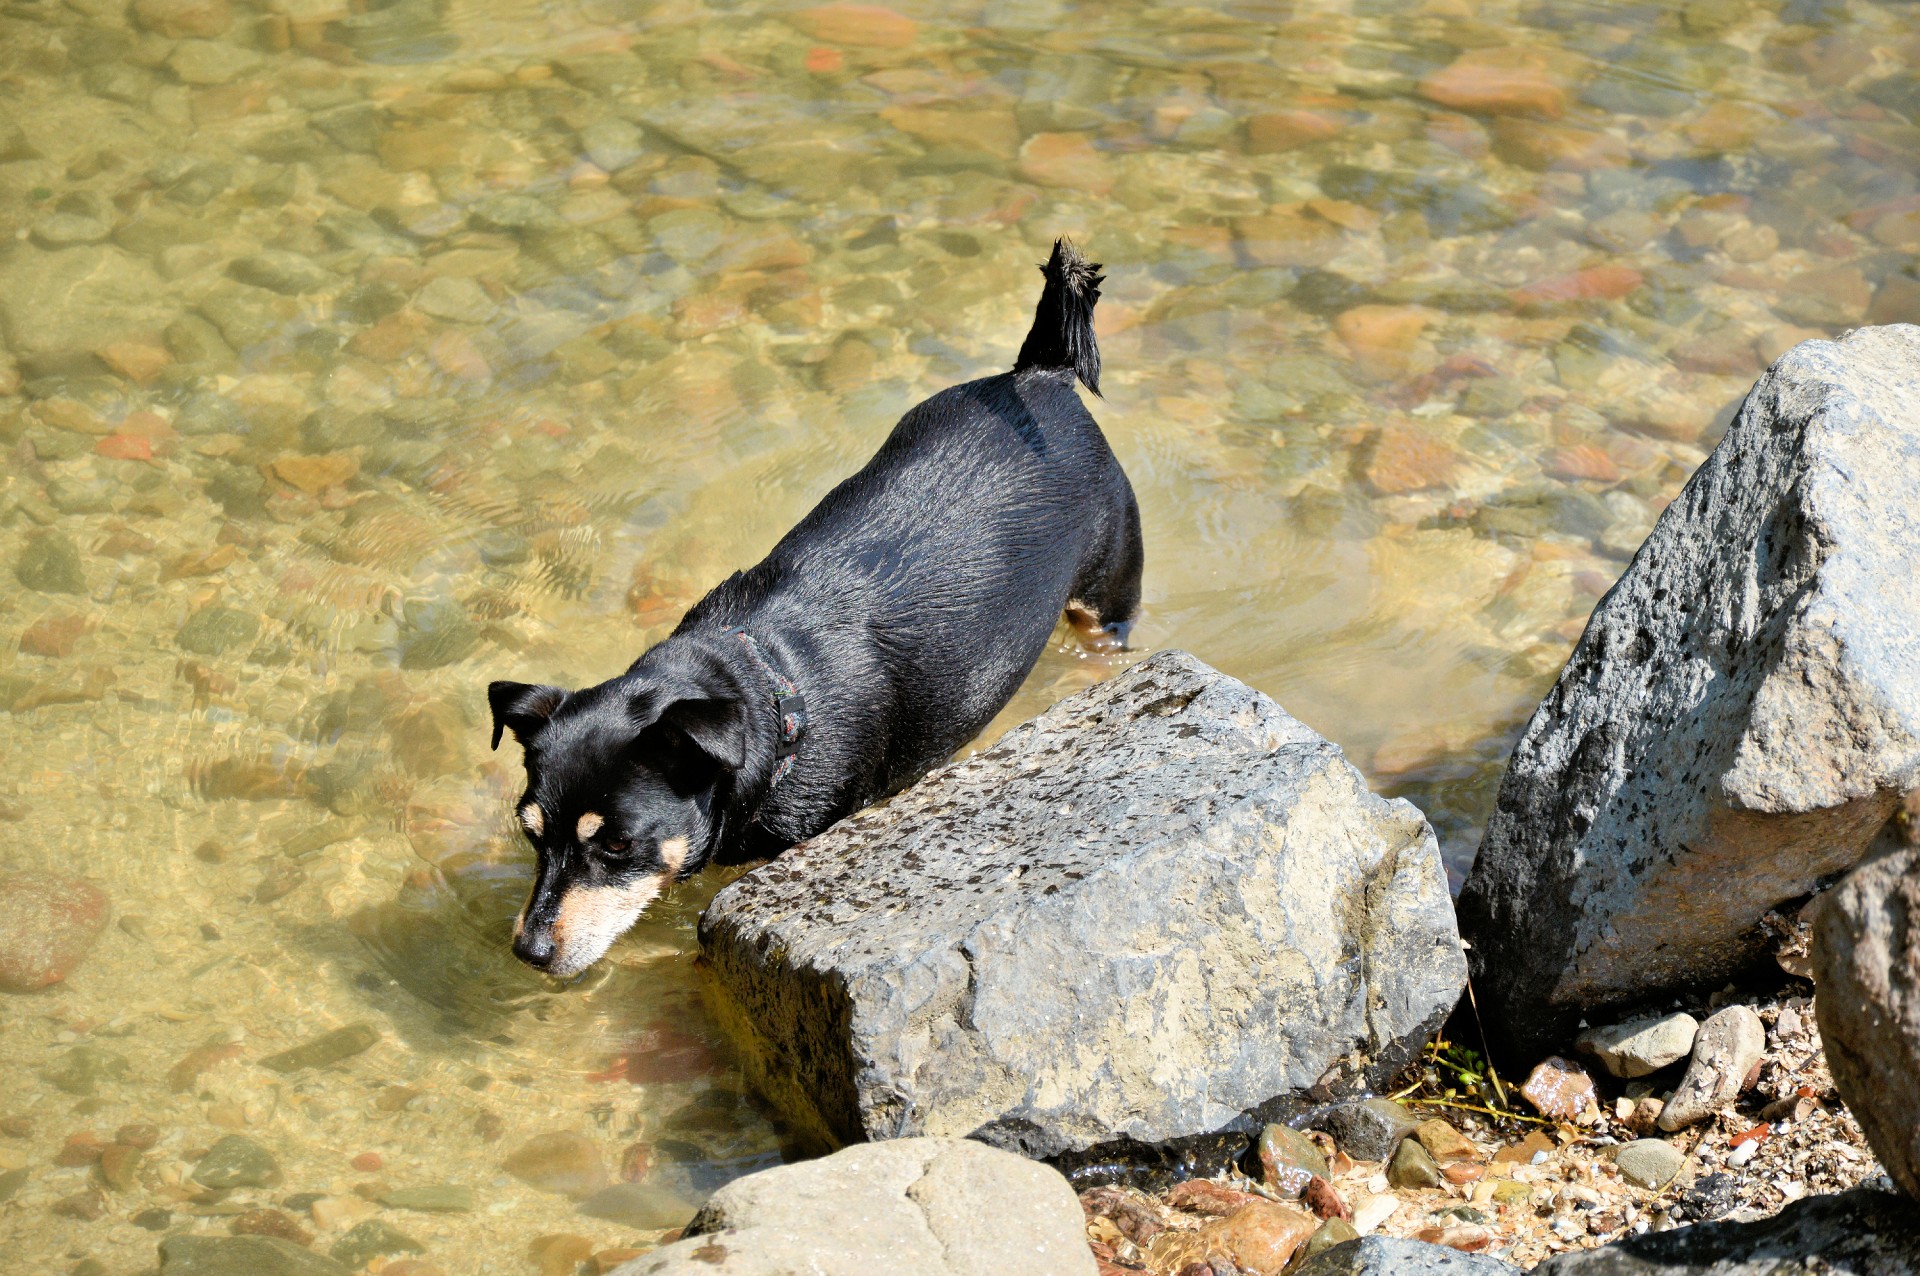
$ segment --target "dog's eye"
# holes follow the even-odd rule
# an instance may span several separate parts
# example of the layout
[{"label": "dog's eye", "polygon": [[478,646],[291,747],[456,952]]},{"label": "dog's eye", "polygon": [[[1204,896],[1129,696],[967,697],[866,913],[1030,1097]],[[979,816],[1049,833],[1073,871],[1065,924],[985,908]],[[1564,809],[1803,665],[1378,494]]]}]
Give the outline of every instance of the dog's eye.
[{"label": "dog's eye", "polygon": [[609,839],[604,845],[604,852],[610,856],[621,857],[628,855],[632,851],[633,845],[632,839],[627,838]]}]

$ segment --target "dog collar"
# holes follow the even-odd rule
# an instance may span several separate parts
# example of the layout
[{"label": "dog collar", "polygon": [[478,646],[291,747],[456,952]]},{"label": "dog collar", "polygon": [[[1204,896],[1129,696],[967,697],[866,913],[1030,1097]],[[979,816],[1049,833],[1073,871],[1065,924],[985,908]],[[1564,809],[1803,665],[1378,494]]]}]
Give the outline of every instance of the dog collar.
[{"label": "dog collar", "polygon": [[780,729],[780,738],[776,751],[778,763],[768,787],[778,783],[792,768],[808,726],[805,702],[796,684],[776,669],[752,635],[742,628],[736,628],[728,631],[742,646],[748,657],[774,686],[773,698]]}]

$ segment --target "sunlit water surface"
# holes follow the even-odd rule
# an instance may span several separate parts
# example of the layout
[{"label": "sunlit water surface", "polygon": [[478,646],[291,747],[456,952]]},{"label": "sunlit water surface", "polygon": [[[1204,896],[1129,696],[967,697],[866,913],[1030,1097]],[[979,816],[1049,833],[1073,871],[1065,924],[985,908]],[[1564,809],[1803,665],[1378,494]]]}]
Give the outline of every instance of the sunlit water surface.
[{"label": "sunlit water surface", "polygon": [[[1269,693],[1434,820],[1458,884],[1510,740],[1604,592],[1760,366],[1797,340],[1920,313],[1916,8],[1861,0],[1654,3],[1262,2],[1187,7],[1007,0],[846,12],[677,0],[412,0],[360,13],[331,0],[10,0],[0,8],[0,398],[0,637],[0,870],[86,874],[111,895],[116,922],[64,986],[0,1000],[0,1119],[0,1237],[10,1270],[136,1272],[152,1267],[156,1231],[222,1232],[243,1211],[275,1204],[313,1231],[312,1194],[344,1199],[316,1243],[335,1244],[360,1197],[449,1182],[475,1190],[469,1213],[380,1212],[446,1272],[527,1272],[532,1238],[575,1232],[597,1249],[649,1243],[722,1179],[778,1158],[778,1137],[708,1040],[693,966],[693,921],[717,879],[683,886],[582,987],[548,988],[506,952],[529,856],[507,821],[518,751],[488,752],[483,687],[496,676],[577,684],[614,674],[731,569],[751,563],[921,396],[1007,366],[1029,319],[1047,242],[1070,232],[1110,275],[1099,315],[1107,399],[1091,403],[1142,498],[1148,553],[1142,648],[1183,647]],[[501,1169],[511,1151],[554,1131],[581,1132],[626,1194],[596,1216]],[[70,1134],[154,1124],[159,1140],[119,1187],[55,1160]],[[199,1150],[236,1131],[275,1153],[279,1184],[211,1193],[189,1179]],[[1114,670],[1061,637],[995,729]],[[376,1044],[332,1066],[276,1073],[258,1060],[351,1023],[376,1029]]]}]

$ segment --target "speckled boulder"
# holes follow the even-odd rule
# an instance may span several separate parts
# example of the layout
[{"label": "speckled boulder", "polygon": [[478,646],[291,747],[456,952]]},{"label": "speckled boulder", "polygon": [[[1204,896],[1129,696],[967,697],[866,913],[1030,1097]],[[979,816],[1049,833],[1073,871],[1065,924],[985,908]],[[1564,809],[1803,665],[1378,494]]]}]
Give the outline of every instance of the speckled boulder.
[{"label": "speckled boulder", "polygon": [[724,889],[703,916],[701,938],[719,1018],[741,1043],[750,1076],[796,1125],[826,1144],[918,1134],[965,1135],[1038,1157],[1124,1140],[1150,1144],[1254,1122],[1253,1109],[1385,1079],[1416,1053],[1457,1001],[1465,969],[1432,831],[1411,804],[1376,797],[1336,747],[1289,716],[1270,699],[1181,652],[1163,652],[1062,703],[971,759],[942,769],[884,806],[856,816]]},{"label": "speckled boulder", "polygon": [[1526,1060],[1570,1036],[1576,1021],[1686,987],[1717,984],[1766,953],[1762,915],[1858,861],[1920,774],[1920,610],[1911,605],[1920,554],[1920,326],[1892,325],[1794,347],[1756,383],[1722,441],[1663,514],[1625,573],[1598,606],[1559,680],[1519,739],[1459,908],[1480,1009],[1497,1044]]}]

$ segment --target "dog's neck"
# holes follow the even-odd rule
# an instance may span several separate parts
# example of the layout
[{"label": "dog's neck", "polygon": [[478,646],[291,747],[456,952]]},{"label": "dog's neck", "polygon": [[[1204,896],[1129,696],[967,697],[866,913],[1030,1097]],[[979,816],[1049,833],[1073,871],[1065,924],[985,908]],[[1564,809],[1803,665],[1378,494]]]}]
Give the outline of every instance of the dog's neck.
[{"label": "dog's neck", "polygon": [[800,683],[788,672],[796,667],[795,654],[779,633],[730,624],[723,627],[696,626],[667,640],[691,641],[718,657],[727,666],[746,707],[750,736],[748,763],[714,792],[704,844],[690,868],[714,862],[733,862],[770,857],[785,846],[773,847],[774,835],[760,824],[776,789],[797,768],[809,742],[810,719]]},{"label": "dog's neck", "polygon": [[772,700],[778,732],[775,768],[767,786],[769,792],[790,772],[801,750],[809,724],[805,699],[798,685],[777,667],[772,658],[759,641],[746,628],[734,628],[727,631],[728,638],[739,643],[749,661],[765,678],[772,688]]}]

